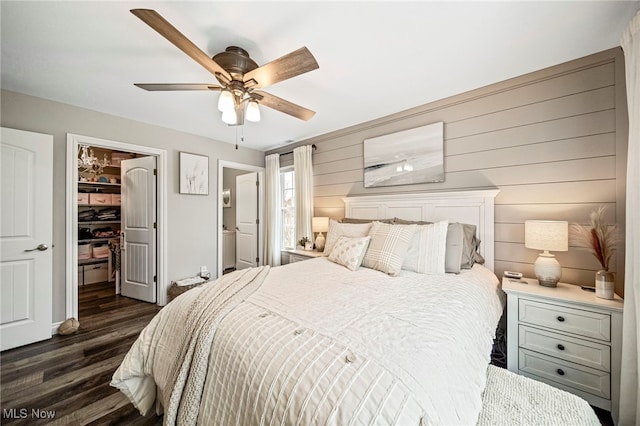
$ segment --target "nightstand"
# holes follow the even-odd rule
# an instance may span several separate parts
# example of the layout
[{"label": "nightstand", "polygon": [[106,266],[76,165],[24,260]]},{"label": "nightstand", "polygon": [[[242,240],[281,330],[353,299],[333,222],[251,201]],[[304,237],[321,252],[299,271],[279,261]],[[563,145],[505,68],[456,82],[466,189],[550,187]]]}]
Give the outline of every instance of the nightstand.
[{"label": "nightstand", "polygon": [[307,250],[293,249],[291,250],[283,250],[282,253],[283,257],[288,255],[289,259],[288,263],[294,263],[319,257],[323,257],[323,253],[315,250]]},{"label": "nightstand", "polygon": [[[543,287],[534,279],[515,280],[503,277],[502,288],[507,295],[507,368],[511,371],[544,382],[582,397],[592,405],[608,410],[618,409],[623,307],[623,300],[617,296],[612,300],[597,298],[593,292],[583,290],[580,286],[559,282],[556,288]],[[524,280],[527,284],[517,283]]]}]

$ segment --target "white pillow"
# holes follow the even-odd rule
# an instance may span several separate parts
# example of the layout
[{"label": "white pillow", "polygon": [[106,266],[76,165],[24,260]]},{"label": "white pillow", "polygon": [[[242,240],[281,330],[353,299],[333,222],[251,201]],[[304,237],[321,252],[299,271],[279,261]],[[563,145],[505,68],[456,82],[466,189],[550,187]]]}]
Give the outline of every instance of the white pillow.
[{"label": "white pillow", "polygon": [[418,225],[401,269],[427,274],[445,274],[445,268],[446,246],[447,241],[448,221],[442,221],[431,224],[425,225]]},{"label": "white pillow", "polygon": [[372,225],[371,223],[356,224],[346,223],[340,223],[332,219],[330,219],[329,230],[326,237],[325,243],[325,247],[323,252],[323,256],[329,256],[333,248],[340,236],[353,237],[364,237],[368,235]]},{"label": "white pillow", "polygon": [[377,221],[372,224],[369,234],[371,237],[371,242],[361,265],[369,268],[378,270],[392,276],[397,275],[400,271],[417,225],[395,225],[382,223]]},{"label": "white pillow", "polygon": [[370,241],[371,237],[349,237],[341,236],[335,244],[331,253],[328,259],[333,262],[337,263],[344,266],[353,271],[357,270],[360,266]]}]

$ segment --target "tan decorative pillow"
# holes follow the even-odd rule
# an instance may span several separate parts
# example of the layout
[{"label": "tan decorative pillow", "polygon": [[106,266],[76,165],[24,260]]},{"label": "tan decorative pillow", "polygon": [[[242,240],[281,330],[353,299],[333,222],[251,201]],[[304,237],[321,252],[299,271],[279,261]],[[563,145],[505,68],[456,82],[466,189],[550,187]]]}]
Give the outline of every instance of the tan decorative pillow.
[{"label": "tan decorative pillow", "polygon": [[330,219],[329,230],[326,237],[325,247],[323,252],[323,256],[329,256],[333,248],[340,236],[353,237],[363,237],[367,236],[372,225],[371,223],[356,224],[346,223],[340,223],[332,219]]},{"label": "tan decorative pillow", "polygon": [[369,219],[349,218],[343,218],[340,223],[371,223],[374,221],[378,221],[384,223],[393,223],[393,219]]},{"label": "tan decorative pillow", "polygon": [[377,222],[373,222],[369,235],[371,238],[371,242],[361,265],[369,268],[378,270],[393,276],[397,275],[400,271],[409,247],[412,241],[417,225],[394,225]]},{"label": "tan decorative pillow", "polygon": [[447,237],[448,221],[441,221],[426,225],[418,225],[411,244],[409,248],[401,269],[427,274],[445,274],[445,260]]},{"label": "tan decorative pillow", "polygon": [[344,266],[353,271],[357,270],[360,266],[370,241],[371,237],[349,237],[341,236],[336,243],[328,259],[333,262],[337,263]]}]

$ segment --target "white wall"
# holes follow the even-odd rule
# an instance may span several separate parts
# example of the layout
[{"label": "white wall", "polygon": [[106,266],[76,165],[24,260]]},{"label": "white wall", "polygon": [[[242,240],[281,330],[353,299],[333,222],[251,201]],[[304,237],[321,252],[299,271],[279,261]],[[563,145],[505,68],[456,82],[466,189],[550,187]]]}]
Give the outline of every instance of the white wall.
[{"label": "white wall", "polygon": [[[195,275],[201,265],[207,265],[210,271],[217,271],[217,165],[218,159],[260,166],[264,166],[264,152],[241,147],[237,151],[233,145],[210,139],[56,102],[7,91],[0,91],[0,126],[48,134],[54,136],[53,217],[53,315],[52,322],[64,321],[65,305],[65,233],[72,230],[65,230],[65,194],[66,134],[71,133],[164,149],[168,154],[168,179],[169,185],[167,197],[168,213],[168,281]],[[209,196],[179,195],[178,171],[178,154],[182,151],[209,156]]]}]

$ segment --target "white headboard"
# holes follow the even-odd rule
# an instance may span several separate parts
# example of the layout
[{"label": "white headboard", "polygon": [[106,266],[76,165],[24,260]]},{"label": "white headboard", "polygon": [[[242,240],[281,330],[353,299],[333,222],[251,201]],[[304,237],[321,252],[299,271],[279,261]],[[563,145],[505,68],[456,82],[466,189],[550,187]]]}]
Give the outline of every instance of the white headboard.
[{"label": "white headboard", "polygon": [[444,220],[477,225],[477,235],[481,242],[479,251],[485,259],[485,266],[490,270],[494,271],[494,200],[499,191],[500,190],[473,190],[469,191],[408,193],[387,195],[356,196],[343,198],[345,205],[345,217],[368,219],[384,219],[396,217],[407,220],[435,221]]}]

